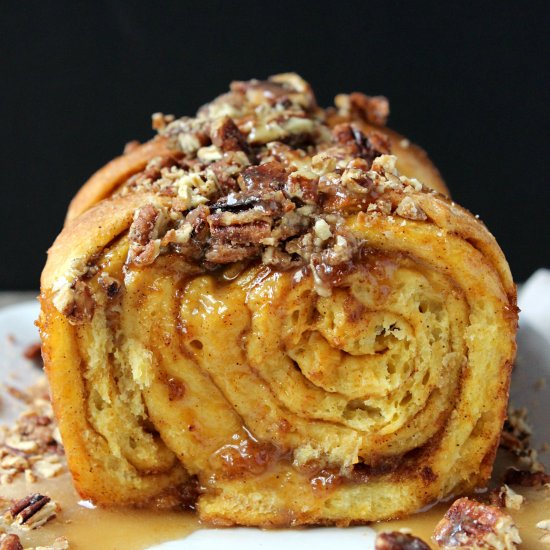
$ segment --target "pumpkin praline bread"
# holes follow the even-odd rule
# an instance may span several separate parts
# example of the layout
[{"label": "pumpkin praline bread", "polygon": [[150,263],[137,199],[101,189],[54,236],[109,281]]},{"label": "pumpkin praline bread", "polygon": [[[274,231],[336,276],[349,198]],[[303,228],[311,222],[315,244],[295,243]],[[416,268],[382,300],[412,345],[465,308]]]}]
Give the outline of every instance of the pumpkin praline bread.
[{"label": "pumpkin praline bread", "polygon": [[265,81],[233,82],[230,91],[200,109],[195,118],[153,117],[159,135],[145,145],[135,145],[94,175],[72,200],[64,228],[50,250],[42,276],[40,326],[46,370],[71,472],[80,495],[100,505],[191,506],[208,523],[270,526],[361,523],[411,514],[438,500],[483,486],[490,475],[506,410],[517,323],[516,290],[506,261],[493,236],[478,219],[449,199],[441,177],[422,150],[385,126],[388,109],[386,98],[354,94],[337,96],[335,108],[320,109],[308,84],[295,74],[282,74]]}]

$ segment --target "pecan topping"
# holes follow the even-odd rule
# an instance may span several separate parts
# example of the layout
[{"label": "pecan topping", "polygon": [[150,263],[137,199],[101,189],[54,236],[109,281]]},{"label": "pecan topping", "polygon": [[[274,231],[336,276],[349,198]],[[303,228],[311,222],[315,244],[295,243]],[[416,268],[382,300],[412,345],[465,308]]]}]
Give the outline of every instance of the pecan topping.
[{"label": "pecan topping", "polygon": [[380,96],[368,96],[362,93],[355,92],[348,95],[344,94],[339,95],[334,99],[340,115],[350,117],[359,117],[372,124],[380,126],[385,126],[389,113],[389,103],[386,97]]},{"label": "pecan topping", "polygon": [[133,223],[130,228],[129,235],[130,247],[128,257],[128,262],[138,265],[149,265],[154,261],[160,252],[160,240],[157,239],[158,233],[158,223],[161,217],[160,211],[151,204],[147,204],[136,212]]},{"label": "pecan topping", "polygon": [[[317,290],[329,296],[337,262],[344,264],[359,252],[364,243],[354,243],[344,235],[344,215],[362,211],[389,216],[393,213],[422,222],[427,216],[406,192],[423,190],[421,183],[398,175],[387,135],[370,129],[363,131],[362,121],[382,126],[389,112],[387,99],[355,93],[335,98],[340,115],[334,120],[333,111],[319,108],[309,84],[295,74],[274,75],[266,81],[233,82],[228,92],[200,109],[196,116],[177,119],[157,113],[153,118],[155,127],[172,148],[171,153],[151,159],[144,170],[132,176],[117,189],[115,196],[145,192],[157,195],[158,201],[137,208],[128,234],[129,248],[126,265],[129,269],[151,265],[161,255],[174,254],[182,257],[181,264],[196,272],[211,270],[228,263],[257,260],[279,269],[303,268],[312,272]],[[88,259],[54,287],[54,306],[75,324],[92,319],[95,303],[86,282],[92,275]],[[119,292],[121,283],[103,275],[97,281],[110,299]],[[387,189],[395,195],[391,200],[384,194]]]},{"label": "pecan topping", "polygon": [[283,165],[279,162],[273,161],[262,165],[249,167],[242,172],[241,177],[242,184],[241,187],[244,191],[271,190],[276,191],[282,189],[287,180],[287,174]]},{"label": "pecan topping", "polygon": [[457,547],[476,548],[484,548],[498,550],[514,550],[521,541],[518,530],[510,516],[499,508],[474,501],[467,498],[461,498],[453,503],[434,531],[434,541],[445,550]]},{"label": "pecan topping", "polygon": [[214,123],[211,128],[211,138],[213,144],[224,152],[235,151],[242,151],[249,155],[250,155],[250,149],[246,141],[246,137],[242,133],[231,118],[226,117]]},{"label": "pecan topping", "polygon": [[516,510],[520,509],[524,501],[524,497],[513,490],[507,485],[505,484],[499,488],[493,489],[488,495],[490,504],[498,507],[512,509]]},{"label": "pecan topping", "polygon": [[116,296],[120,290],[121,284],[118,280],[112,277],[105,273],[103,273],[99,276],[98,281],[99,285],[103,288],[109,298],[112,298]]},{"label": "pecan topping", "polygon": [[95,302],[89,287],[85,281],[81,280],[77,280],[74,284],[73,289],[74,296],[73,297],[73,302],[71,311],[66,314],[75,323],[82,323],[91,319],[95,308]]},{"label": "pecan topping", "polygon": [[47,385],[44,380],[42,384],[34,386],[23,392],[14,388],[8,387],[9,394],[27,405],[27,409],[22,413],[13,425],[0,428],[0,485],[10,484],[19,476],[24,476],[27,483],[32,483],[39,478],[50,478],[55,476],[65,469],[63,450],[50,403]]},{"label": "pecan topping", "polygon": [[57,506],[49,497],[36,493],[38,494],[32,494],[21,500],[13,504],[4,515],[4,519],[13,525],[19,526],[22,529],[27,530],[37,528],[56,516]]},{"label": "pecan topping", "polygon": [[18,536],[14,534],[11,534],[0,537],[0,550],[23,550],[23,547]]},{"label": "pecan topping", "polygon": [[376,550],[429,550],[430,547],[423,541],[419,538],[405,533],[395,531],[391,532],[381,533],[377,535],[375,546]]},{"label": "pecan topping", "polygon": [[550,484],[550,475],[542,471],[537,471],[535,472],[520,470],[513,468],[509,468],[506,472],[504,478],[504,482],[509,485],[517,485],[525,487],[536,487]]}]

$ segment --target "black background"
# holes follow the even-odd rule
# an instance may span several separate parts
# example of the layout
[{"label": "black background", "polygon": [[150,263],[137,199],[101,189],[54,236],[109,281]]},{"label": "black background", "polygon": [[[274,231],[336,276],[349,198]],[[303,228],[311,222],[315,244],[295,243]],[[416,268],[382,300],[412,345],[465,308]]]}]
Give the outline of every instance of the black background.
[{"label": "black background", "polygon": [[548,32],[550,21],[543,10],[546,3],[512,2],[378,2],[266,2],[2,2],[0,19],[1,73],[0,77],[1,153],[0,173],[2,189],[0,221],[3,255],[0,270],[0,289],[36,289],[46,250],[60,229],[69,199],[92,172],[121,151],[127,140],[151,138],[150,114],[156,110],[178,115],[193,114],[199,106],[223,91],[232,79],[261,78],[277,72],[295,70],[312,83],[321,105],[329,105],[335,93],[356,91],[389,96],[392,112],[389,125],[425,147],[442,172],[456,200],[480,216],[498,239],[519,282],[540,266],[550,266],[550,182],[548,172],[549,115]]}]

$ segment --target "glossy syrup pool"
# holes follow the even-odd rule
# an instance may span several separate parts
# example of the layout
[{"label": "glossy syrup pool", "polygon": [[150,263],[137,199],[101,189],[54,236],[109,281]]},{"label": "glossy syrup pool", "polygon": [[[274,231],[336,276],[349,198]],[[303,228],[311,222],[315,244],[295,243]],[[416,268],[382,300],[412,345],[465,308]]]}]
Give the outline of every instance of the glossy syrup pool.
[{"label": "glossy syrup pool", "polygon": [[[542,487],[540,488],[513,488],[520,494],[524,496],[525,500],[519,510],[506,510],[514,519],[515,523],[519,530],[522,541],[521,550],[531,550],[549,548],[539,541],[544,532],[536,527],[537,522],[550,518],[550,489]],[[452,499],[449,503],[440,503],[427,511],[419,513],[401,520],[382,522],[371,525],[377,532],[401,530],[405,530],[422,539],[434,549],[439,548],[431,540],[435,527],[452,503]]]},{"label": "glossy syrup pool", "polygon": [[[196,515],[192,513],[143,510],[115,510],[91,508],[80,500],[72,485],[69,474],[64,474],[59,477],[30,484],[20,481],[1,488],[2,497],[15,498],[35,492],[46,494],[61,505],[62,510],[56,519],[37,529],[20,535],[24,547],[50,544],[57,536],[65,536],[69,540],[71,549],[82,550],[94,549],[141,550],[169,540],[181,540],[196,530],[207,527],[199,523]],[[540,541],[543,532],[536,528],[536,523],[550,517],[550,489],[546,487],[533,488],[516,488],[526,499],[520,510],[508,510],[518,526],[523,542],[521,549],[535,549],[546,547]],[[377,531],[405,530],[421,538],[434,548],[431,538],[435,527],[450,505],[451,501],[447,503],[440,503],[428,510],[400,520],[375,523],[370,526]]]},{"label": "glossy syrup pool", "polygon": [[23,495],[38,492],[48,495],[62,507],[56,519],[35,530],[18,534],[24,547],[43,545],[50,545],[56,537],[64,536],[68,539],[71,550],[115,550],[141,550],[165,541],[181,539],[201,527],[194,513],[127,509],[120,510],[93,508],[82,502],[73,487],[70,475],[66,473],[55,478],[30,484],[20,481],[0,488],[0,495],[9,498],[19,498]]}]

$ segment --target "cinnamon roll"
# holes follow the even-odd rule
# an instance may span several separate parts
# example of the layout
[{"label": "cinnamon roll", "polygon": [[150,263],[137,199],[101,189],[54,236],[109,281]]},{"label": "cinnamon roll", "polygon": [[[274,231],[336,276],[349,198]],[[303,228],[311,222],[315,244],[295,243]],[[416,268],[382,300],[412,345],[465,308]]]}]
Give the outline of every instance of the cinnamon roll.
[{"label": "cinnamon roll", "polygon": [[388,110],[386,100],[355,94],[337,97],[335,109],[318,109],[309,85],[292,73],[261,81],[235,82],[229,92],[201,109],[196,118],[171,119],[157,115],[159,137],[107,165],[87,183],[72,202],[65,227],[52,247],[42,276],[40,330],[55,409],[74,481],[81,495],[101,505],[184,505],[196,508],[201,519],[216,524],[274,526],[360,523],[410,514],[435,501],[482,486],[489,477],[505,415],[517,322],[516,291],[506,260],[492,235],[476,217],[448,199],[439,174],[422,153],[383,126]]}]

